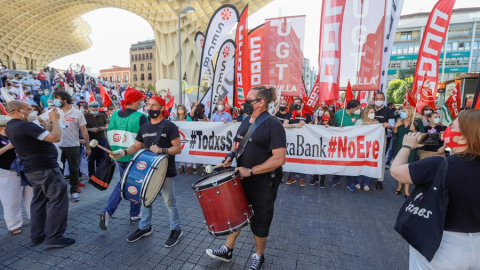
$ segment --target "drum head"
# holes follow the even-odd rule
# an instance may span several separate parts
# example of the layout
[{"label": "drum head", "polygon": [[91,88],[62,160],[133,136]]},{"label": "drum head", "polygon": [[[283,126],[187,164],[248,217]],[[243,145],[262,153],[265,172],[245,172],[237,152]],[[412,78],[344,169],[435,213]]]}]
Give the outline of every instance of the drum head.
[{"label": "drum head", "polygon": [[218,185],[231,179],[235,176],[233,175],[238,175],[238,171],[237,173],[234,169],[231,169],[227,170],[221,171],[212,175],[202,178],[194,183],[191,187],[195,190],[198,189],[200,190],[208,188],[213,187],[214,183]]},{"label": "drum head", "polygon": [[168,156],[162,155],[157,158],[145,180],[144,187],[142,191],[142,204],[147,207],[151,205],[159,194],[165,180],[168,167]]}]

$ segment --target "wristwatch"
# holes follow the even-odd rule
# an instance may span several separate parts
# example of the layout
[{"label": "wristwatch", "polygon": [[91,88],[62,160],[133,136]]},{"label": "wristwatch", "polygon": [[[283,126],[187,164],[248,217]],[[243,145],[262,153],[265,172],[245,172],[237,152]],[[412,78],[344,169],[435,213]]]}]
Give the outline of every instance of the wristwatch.
[{"label": "wristwatch", "polygon": [[251,176],[255,175],[253,173],[253,168],[250,168],[249,170],[250,176]]},{"label": "wristwatch", "polygon": [[410,150],[411,150],[411,146],[407,145],[402,145],[402,148],[406,148]]}]

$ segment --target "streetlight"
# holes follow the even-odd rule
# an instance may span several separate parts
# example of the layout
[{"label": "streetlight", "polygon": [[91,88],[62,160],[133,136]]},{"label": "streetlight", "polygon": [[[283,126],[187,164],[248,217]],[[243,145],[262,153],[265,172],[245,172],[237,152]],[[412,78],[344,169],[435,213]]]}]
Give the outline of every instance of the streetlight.
[{"label": "streetlight", "polygon": [[182,98],[183,100],[182,73],[182,67],[181,63],[182,59],[181,37],[181,26],[180,17],[182,13],[185,14],[191,13],[195,11],[194,7],[188,6],[178,13],[178,35],[179,55],[179,103],[182,104],[183,102]]}]

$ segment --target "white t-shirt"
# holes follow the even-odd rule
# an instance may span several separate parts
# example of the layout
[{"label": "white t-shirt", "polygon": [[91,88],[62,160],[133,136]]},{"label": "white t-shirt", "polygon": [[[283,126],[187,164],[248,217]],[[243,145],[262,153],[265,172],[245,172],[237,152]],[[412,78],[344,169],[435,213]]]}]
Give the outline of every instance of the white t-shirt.
[{"label": "white t-shirt", "polygon": [[[58,145],[60,147],[71,147],[80,146],[79,137],[80,131],[80,127],[87,125],[84,115],[81,111],[77,109],[72,107],[68,112],[64,112],[61,108],[57,110],[60,116],[59,123],[62,130],[62,137]],[[48,119],[48,115],[50,110],[46,112],[39,116],[45,121]]]},{"label": "white t-shirt", "polygon": [[41,87],[41,83],[40,80],[36,79],[32,79],[31,82],[32,80],[32,87],[34,91],[35,91]]}]

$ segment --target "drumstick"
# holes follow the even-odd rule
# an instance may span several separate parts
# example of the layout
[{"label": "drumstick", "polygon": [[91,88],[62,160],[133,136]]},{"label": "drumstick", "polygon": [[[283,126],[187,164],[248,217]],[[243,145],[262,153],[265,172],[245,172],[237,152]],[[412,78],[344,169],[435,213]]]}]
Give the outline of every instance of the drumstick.
[{"label": "drumstick", "polygon": [[210,173],[211,173],[216,169],[223,167],[226,163],[221,163],[223,164],[215,165],[217,166],[207,165],[205,168],[205,172]]},{"label": "drumstick", "polygon": [[93,147],[97,147],[106,152],[109,154],[113,153],[108,149],[107,149],[104,147],[98,144],[98,141],[95,139],[94,139],[90,141],[89,146],[95,148]]}]

